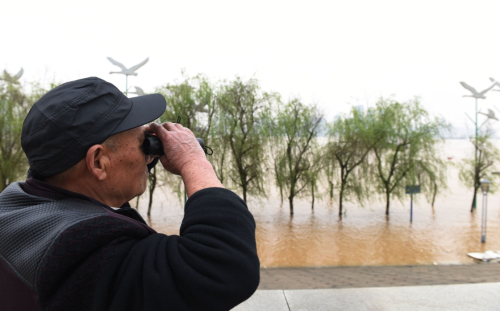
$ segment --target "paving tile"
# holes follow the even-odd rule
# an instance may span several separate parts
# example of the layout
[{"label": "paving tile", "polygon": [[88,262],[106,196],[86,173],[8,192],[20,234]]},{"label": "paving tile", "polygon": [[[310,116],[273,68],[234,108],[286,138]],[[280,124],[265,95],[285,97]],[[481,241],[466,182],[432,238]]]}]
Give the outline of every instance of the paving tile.
[{"label": "paving tile", "polygon": [[487,264],[458,265],[446,266],[371,266],[347,267],[295,268],[261,268],[261,281],[259,289],[296,289],[352,287],[381,287],[419,285],[452,284],[469,283],[500,282],[500,264],[495,263]]},{"label": "paving tile", "polygon": [[[466,311],[473,310],[500,310],[500,304],[500,283],[484,283],[479,284],[440,285],[432,286],[415,286],[380,288],[323,289],[319,290],[285,290],[285,295],[291,311],[304,311],[309,310],[320,311],[327,310],[331,311],[338,310],[348,311],[353,310],[386,310],[390,311],[403,310],[415,310],[419,311],[442,310]],[[263,310],[272,310],[264,308]]]},{"label": "paving tile", "polygon": [[289,310],[284,294],[283,290],[259,290],[254,293],[254,295],[244,302],[232,309],[234,311],[251,311],[262,310],[285,311],[289,311]]}]

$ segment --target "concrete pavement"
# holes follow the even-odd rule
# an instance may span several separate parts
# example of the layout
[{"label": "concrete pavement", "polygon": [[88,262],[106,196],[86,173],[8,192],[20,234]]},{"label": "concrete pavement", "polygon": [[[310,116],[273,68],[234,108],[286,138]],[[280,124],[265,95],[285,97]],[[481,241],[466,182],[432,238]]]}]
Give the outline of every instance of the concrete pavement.
[{"label": "concrete pavement", "polygon": [[303,310],[500,310],[500,263],[456,265],[386,266],[331,267],[311,268],[275,268],[261,269],[261,282],[258,290],[250,299],[233,309],[237,311],[260,310],[294,311]]},{"label": "concrete pavement", "polygon": [[368,288],[362,288],[287,290],[259,290],[248,300],[233,309],[235,311],[265,310],[282,311],[306,311],[340,310],[344,311],[357,310],[385,310],[389,311],[410,310],[424,311],[437,310],[469,311],[474,310],[500,310],[500,283],[480,283],[472,284],[390,287]]}]

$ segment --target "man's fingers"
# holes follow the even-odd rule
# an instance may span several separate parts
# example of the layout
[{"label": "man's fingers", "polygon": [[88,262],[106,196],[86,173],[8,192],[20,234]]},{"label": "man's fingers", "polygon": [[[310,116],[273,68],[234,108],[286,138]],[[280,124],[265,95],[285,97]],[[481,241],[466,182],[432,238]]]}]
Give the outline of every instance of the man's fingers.
[{"label": "man's fingers", "polygon": [[151,123],[149,126],[151,131],[155,133],[158,137],[159,138],[163,141],[166,137],[167,130],[162,126],[161,126],[156,123]]},{"label": "man's fingers", "polygon": [[168,131],[182,131],[187,132],[191,135],[194,136],[194,133],[188,128],[182,126],[181,124],[169,122],[166,122],[162,124],[162,128],[163,127]]},{"label": "man's fingers", "polygon": [[179,129],[174,123],[168,122],[163,123],[162,125],[166,130],[171,131],[175,131]]},{"label": "man's fingers", "polygon": [[192,130],[186,127],[184,127],[180,124],[176,123],[173,125],[179,130],[184,131],[190,133],[193,137],[194,135],[195,134],[191,131]]}]

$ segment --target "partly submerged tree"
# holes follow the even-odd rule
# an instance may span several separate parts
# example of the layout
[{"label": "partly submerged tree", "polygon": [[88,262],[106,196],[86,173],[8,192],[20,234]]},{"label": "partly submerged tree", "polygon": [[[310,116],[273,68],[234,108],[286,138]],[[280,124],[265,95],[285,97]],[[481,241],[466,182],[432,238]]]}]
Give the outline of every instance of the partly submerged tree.
[{"label": "partly submerged tree", "polygon": [[[210,132],[209,134],[211,147],[214,149],[214,153],[209,158],[217,177],[222,184],[226,184],[228,177],[230,169],[229,168],[229,164],[232,158],[231,156],[230,147],[229,141],[226,136],[227,134],[227,129],[229,128],[228,119],[223,117],[219,118],[220,112],[216,113],[215,121],[210,128]],[[217,111],[219,111],[220,111],[220,107],[216,106]]]},{"label": "partly submerged tree", "polygon": [[[206,77],[202,75],[198,75],[193,78],[188,77],[184,75],[182,82],[168,84],[155,90],[164,96],[167,102],[167,108],[163,115],[160,117],[159,122],[179,122],[184,126],[192,130],[196,137],[202,138],[207,146],[211,123],[215,110],[215,99],[214,88]],[[158,182],[165,182],[177,196],[181,201],[184,194],[183,183],[179,177],[168,174],[162,174],[154,168],[150,173],[148,190],[149,194],[148,215],[150,214],[153,198],[153,193],[155,190]]]},{"label": "partly submerged tree", "polygon": [[150,172],[149,176],[148,177],[148,186],[149,200],[147,214],[149,217],[151,214],[151,210],[153,202],[153,197],[154,191],[157,185],[157,180],[158,176],[156,171],[156,167],[153,167]]},{"label": "partly submerged tree", "polygon": [[229,175],[231,170],[229,164],[232,160],[232,155],[230,143],[228,136],[233,120],[225,115],[224,106],[226,105],[224,95],[225,90],[224,86],[220,86],[215,92],[213,110],[213,117],[209,118],[210,126],[208,136],[209,136],[210,146],[214,149],[214,153],[209,158],[216,174],[221,183],[226,185],[226,183],[229,179]]},{"label": "partly submerged tree", "polygon": [[[486,177],[491,181],[497,177],[492,174],[488,174],[487,171],[493,168],[494,162],[500,158],[500,151],[492,143],[490,139],[491,137],[491,132],[487,130],[476,137],[469,139],[477,150],[477,161],[474,157],[463,159],[459,166],[460,167],[459,176],[460,179],[463,184],[468,187],[474,187],[473,195],[470,212],[474,212],[474,202],[476,202],[477,197],[477,193],[479,189],[481,180]],[[490,183],[490,191],[495,191],[495,183]]]},{"label": "partly submerged tree", "polygon": [[264,144],[262,138],[263,126],[260,120],[265,112],[266,94],[262,94],[256,80],[242,81],[239,77],[234,80],[223,84],[217,98],[217,103],[219,111],[216,121],[220,137],[225,140],[224,146],[226,143],[231,155],[231,161],[227,162],[228,166],[227,176],[235,186],[241,190],[243,199],[246,203],[249,194],[258,195],[265,195],[265,190],[263,184],[265,172],[264,168],[265,160]]},{"label": "partly submerged tree", "polygon": [[315,201],[317,197],[321,197],[319,189],[319,185],[324,167],[323,163],[324,153],[324,149],[319,142],[315,141],[311,144],[311,152],[307,154],[308,159],[306,160],[311,164],[309,169],[306,173],[306,177],[309,185],[309,193],[311,201],[311,210],[314,211]]},{"label": "partly submerged tree", "polygon": [[371,166],[373,176],[377,176],[374,181],[376,188],[384,193],[386,204],[386,215],[389,215],[390,201],[391,197],[402,199],[405,194],[405,181],[414,182],[419,170],[423,173],[426,169],[431,169],[432,165],[439,165],[435,158],[435,145],[439,141],[442,129],[448,127],[443,121],[436,118],[431,118],[426,110],[422,107],[417,99],[402,103],[391,100],[382,99],[376,105],[377,113],[378,133],[384,133],[384,138],[374,146],[375,165]]},{"label": "partly submerged tree", "polygon": [[329,173],[326,177],[329,187],[330,198],[332,199],[334,188],[338,189],[339,216],[342,216],[343,210],[343,203],[346,198],[355,197],[361,204],[370,194],[369,187],[364,184],[369,180],[366,158],[373,148],[376,145],[384,138],[384,134],[380,129],[377,123],[375,111],[370,108],[366,113],[354,107],[349,116],[340,116],[332,123],[328,124],[328,142],[326,148],[326,153],[324,158]]},{"label": "partly submerged tree", "polygon": [[294,208],[293,203],[295,197],[308,190],[308,186],[312,186],[311,190],[315,189],[311,182],[316,183],[316,176],[310,176],[311,173],[318,172],[317,167],[320,163],[312,154],[314,144],[318,144],[315,140],[318,134],[323,116],[315,106],[307,106],[303,104],[297,99],[292,99],[278,113],[275,122],[273,133],[275,140],[274,146],[278,149],[275,155],[275,172],[276,183],[279,188],[281,193],[288,192],[288,197],[290,209],[290,214],[294,215]]},{"label": "partly submerged tree", "polygon": [[434,210],[435,202],[437,195],[444,192],[444,190],[448,188],[447,183],[447,169],[448,165],[440,158],[436,146],[432,149],[422,150],[421,154],[416,158],[414,168],[406,179],[407,185],[420,185],[421,191],[426,197],[428,202],[430,202],[433,210]]}]

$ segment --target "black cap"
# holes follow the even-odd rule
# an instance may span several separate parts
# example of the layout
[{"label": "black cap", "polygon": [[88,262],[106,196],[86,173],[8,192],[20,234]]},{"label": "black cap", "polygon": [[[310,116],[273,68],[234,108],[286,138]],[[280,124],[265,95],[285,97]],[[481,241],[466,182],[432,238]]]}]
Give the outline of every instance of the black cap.
[{"label": "black cap", "polygon": [[57,87],[48,92],[34,104],[24,121],[22,132],[22,147],[27,156],[30,166],[30,173],[37,178],[46,178],[70,168],[86,156],[88,149],[93,145],[102,143],[110,136],[145,124],[154,120],[161,116],[166,108],[166,99],[160,94],[151,94],[132,98],[128,98],[115,86],[97,77],[91,77],[69,82]]}]

